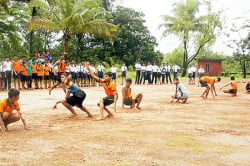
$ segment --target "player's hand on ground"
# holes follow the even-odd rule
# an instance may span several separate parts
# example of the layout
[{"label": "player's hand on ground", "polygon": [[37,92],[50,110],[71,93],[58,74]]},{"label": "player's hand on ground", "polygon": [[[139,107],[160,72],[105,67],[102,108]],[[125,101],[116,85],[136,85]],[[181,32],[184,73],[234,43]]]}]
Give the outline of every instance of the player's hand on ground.
[{"label": "player's hand on ground", "polygon": [[31,130],[28,126],[24,126],[24,129],[27,130]]}]

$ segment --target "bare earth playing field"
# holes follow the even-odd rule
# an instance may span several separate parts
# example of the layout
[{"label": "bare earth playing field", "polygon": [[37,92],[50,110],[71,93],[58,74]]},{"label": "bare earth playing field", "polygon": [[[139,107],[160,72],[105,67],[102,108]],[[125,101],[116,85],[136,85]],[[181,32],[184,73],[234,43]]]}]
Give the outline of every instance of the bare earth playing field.
[{"label": "bare earth playing field", "polygon": [[[234,97],[222,93],[218,88],[230,80],[225,78],[221,83],[215,85],[218,95],[214,100],[209,93],[209,97],[206,101],[199,97],[204,89],[195,85],[187,85],[187,79],[181,79],[181,82],[189,89],[190,97],[186,104],[169,104],[170,96],[174,93],[175,85],[144,85],[142,86],[132,85],[132,91],[143,92],[144,96],[142,107],[145,110],[140,111],[121,108],[121,85],[116,86],[119,91],[118,108],[114,118],[98,121],[94,120],[99,116],[99,110],[96,105],[98,98],[106,96],[105,95],[102,87],[95,87],[85,88],[87,95],[87,99],[85,105],[96,118],[90,119],[86,118],[86,114],[77,109],[78,117],[74,118],[67,118],[72,114],[61,105],[55,110],[51,108],[57,100],[65,98],[62,89],[56,88],[49,97],[47,90],[21,91],[20,99],[19,103],[29,126],[30,130],[23,130],[22,121],[9,125],[10,131],[3,136],[0,131],[0,166],[21,165],[27,166],[42,165],[89,165],[93,166],[110,165],[145,165],[149,166],[158,165],[176,165],[180,166],[207,165],[219,166],[230,165],[250,165],[250,95],[247,95],[244,90],[246,83],[238,83],[239,91],[238,96]],[[0,97],[3,98],[7,96],[7,92],[1,92]],[[246,80],[238,79],[238,81],[246,82]]]}]

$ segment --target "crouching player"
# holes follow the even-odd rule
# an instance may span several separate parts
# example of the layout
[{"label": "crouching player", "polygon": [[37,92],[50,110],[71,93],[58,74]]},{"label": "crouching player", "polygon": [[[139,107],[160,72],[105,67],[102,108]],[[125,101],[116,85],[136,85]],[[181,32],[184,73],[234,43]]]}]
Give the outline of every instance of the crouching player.
[{"label": "crouching player", "polygon": [[128,105],[132,108],[134,108],[136,103],[137,103],[137,104],[136,108],[138,109],[142,109],[140,107],[141,100],[142,102],[142,97],[143,97],[142,93],[134,94],[131,95],[131,87],[130,87],[132,83],[132,79],[131,78],[127,78],[126,80],[126,84],[125,85],[122,89],[122,108],[124,108],[124,105]]},{"label": "crouching player", "polygon": [[227,86],[231,85],[231,89],[222,91],[225,93],[229,93],[233,96],[232,97],[237,95],[237,81],[236,83],[235,78],[233,75],[231,78],[231,81],[227,84],[221,87],[220,90],[222,90],[222,88]]},{"label": "crouching player", "polygon": [[[21,119],[23,123],[25,129],[28,129],[26,123],[26,122],[23,116],[18,103],[20,91],[16,89],[12,88],[8,90],[8,98],[0,100],[0,122],[1,128],[4,134],[8,129],[8,127],[7,129],[8,124],[18,121]],[[17,112],[18,113],[13,113],[13,110],[16,110]]]},{"label": "crouching player", "polygon": [[[56,102],[56,103],[53,108],[55,109],[57,105],[57,104],[62,103],[67,109],[71,111],[72,115],[71,118],[77,116],[77,114],[73,108],[73,106],[75,106],[77,107],[86,113],[87,113],[88,117],[91,118],[93,117],[89,111],[88,111],[86,107],[82,105],[83,102],[86,97],[86,95],[84,91],[82,90],[75,84],[71,81],[71,75],[67,76],[68,75],[64,73],[60,75],[61,79],[61,83],[64,85],[62,86],[67,88],[66,98],[67,99]],[[74,95],[70,96],[71,92]]]},{"label": "crouching player", "polygon": [[178,101],[181,100],[182,105],[184,102],[185,104],[188,98],[188,94],[187,90],[184,86],[184,85],[179,82],[178,78],[174,78],[174,81],[173,79],[175,86],[176,84],[176,91],[174,95],[175,96],[172,96],[171,104],[172,103],[174,102],[174,99],[177,99],[176,102],[180,102]]}]

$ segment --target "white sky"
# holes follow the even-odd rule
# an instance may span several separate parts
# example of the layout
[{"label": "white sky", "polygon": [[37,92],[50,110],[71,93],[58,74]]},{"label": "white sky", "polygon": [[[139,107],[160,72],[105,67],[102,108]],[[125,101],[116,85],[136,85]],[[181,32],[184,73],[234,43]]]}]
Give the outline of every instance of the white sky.
[{"label": "white sky", "polygon": [[[166,38],[161,38],[162,32],[158,29],[159,25],[163,23],[162,15],[173,15],[172,8],[173,10],[173,4],[177,0],[122,0],[122,3],[120,5],[131,8],[135,9],[137,11],[142,11],[145,15],[144,19],[146,20],[146,24],[152,36],[155,36],[159,45],[156,49],[161,51],[162,53],[166,53],[170,52],[180,44],[177,38],[173,36],[170,36]],[[227,47],[227,43],[228,39],[223,34],[223,32],[229,32],[228,30],[231,26],[236,21],[235,18],[240,17],[248,17],[250,20],[250,0],[212,0],[212,10],[214,11],[223,10],[223,18],[226,20],[225,25],[228,29],[224,29],[217,40],[213,48],[213,50],[221,53],[225,53],[227,55],[232,55],[233,50]],[[246,31],[245,33],[241,35],[246,35]],[[233,35],[237,38],[237,35]]]}]

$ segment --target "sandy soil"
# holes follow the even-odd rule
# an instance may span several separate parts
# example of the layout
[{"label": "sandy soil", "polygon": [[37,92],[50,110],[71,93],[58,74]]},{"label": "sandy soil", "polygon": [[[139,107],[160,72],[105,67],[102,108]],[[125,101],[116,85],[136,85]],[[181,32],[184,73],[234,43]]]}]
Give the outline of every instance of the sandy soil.
[{"label": "sandy soil", "polygon": [[[218,95],[214,100],[209,93],[209,97],[206,101],[199,97],[204,89],[195,85],[187,85],[187,80],[181,79],[182,83],[186,86],[190,93],[190,97],[186,104],[169,104],[170,96],[174,93],[175,85],[145,85],[141,86],[135,85],[132,86],[132,91],[143,92],[144,96],[142,104],[142,111],[121,108],[121,84],[118,85],[119,93],[118,108],[114,118],[98,121],[94,120],[99,116],[99,110],[96,104],[99,98],[105,96],[102,87],[95,87],[85,88],[87,95],[87,99],[85,105],[95,117],[94,119],[88,119],[85,113],[77,109],[78,117],[70,118],[71,113],[60,104],[56,110],[52,109],[53,104],[58,100],[64,97],[63,91],[57,87],[50,96],[46,90],[22,91],[20,97],[20,105],[29,126],[31,130],[24,130],[21,121],[9,125],[10,131],[3,135],[0,132],[0,166],[21,165],[27,166],[42,165],[89,165],[93,166],[110,165],[145,165],[149,166],[158,165],[176,165],[180,166],[207,165],[219,166],[230,165],[250,165],[250,96],[244,92],[245,83],[238,83],[239,89],[238,96],[232,97],[219,91],[219,88],[230,79],[224,79],[222,82],[215,85]],[[6,92],[1,92],[0,95],[2,99],[7,96]],[[240,82],[246,82],[246,80],[241,79]]]}]

